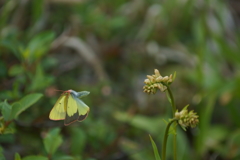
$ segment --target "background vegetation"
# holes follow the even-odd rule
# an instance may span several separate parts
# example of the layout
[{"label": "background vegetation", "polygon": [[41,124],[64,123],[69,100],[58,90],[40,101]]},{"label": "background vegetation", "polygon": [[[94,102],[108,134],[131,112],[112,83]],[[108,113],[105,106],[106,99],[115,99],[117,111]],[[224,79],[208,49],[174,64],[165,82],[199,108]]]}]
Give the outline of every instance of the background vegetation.
[{"label": "background vegetation", "polygon": [[[200,123],[198,127],[184,132],[180,127],[178,133],[178,154],[179,160],[235,160],[240,159],[240,68],[239,1],[207,0],[117,0],[112,1],[102,0],[0,0],[0,82],[1,116],[1,128],[6,127],[0,136],[0,159],[47,160],[47,159],[64,160],[154,160],[154,155],[149,137],[150,133],[159,149],[161,145],[165,126],[164,120],[172,113],[165,94],[147,95],[142,92],[143,82],[147,74],[152,74],[155,68],[159,69],[162,75],[168,75],[176,71],[177,75],[172,87],[177,107],[182,108],[187,104],[200,114]],[[60,94],[55,89],[65,90],[72,89],[78,91],[88,90],[91,94],[82,100],[91,108],[89,116],[84,122],[78,123],[65,127],[62,121],[57,122],[49,120],[48,116],[50,111]],[[171,145],[166,155],[171,159]]]}]

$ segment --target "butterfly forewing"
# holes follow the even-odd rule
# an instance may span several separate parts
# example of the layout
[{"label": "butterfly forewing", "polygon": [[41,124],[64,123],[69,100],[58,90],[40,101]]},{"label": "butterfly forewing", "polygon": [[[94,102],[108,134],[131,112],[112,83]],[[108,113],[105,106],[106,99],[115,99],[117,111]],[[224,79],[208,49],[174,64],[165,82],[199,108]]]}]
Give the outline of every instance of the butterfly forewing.
[{"label": "butterfly forewing", "polygon": [[62,95],[57,101],[54,106],[50,113],[49,118],[52,120],[61,120],[65,119],[66,111],[66,109],[64,109],[64,101],[66,97],[65,95]]}]

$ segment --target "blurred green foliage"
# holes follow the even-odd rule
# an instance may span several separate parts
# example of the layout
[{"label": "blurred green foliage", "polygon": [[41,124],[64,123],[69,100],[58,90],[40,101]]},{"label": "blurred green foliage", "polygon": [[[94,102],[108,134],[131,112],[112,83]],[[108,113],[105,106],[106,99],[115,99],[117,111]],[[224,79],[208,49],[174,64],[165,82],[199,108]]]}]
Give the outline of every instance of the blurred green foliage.
[{"label": "blurred green foliage", "polygon": [[[0,91],[1,128],[5,128],[0,137],[0,159],[26,160],[30,159],[41,160],[47,159],[78,160],[138,160],[155,159],[149,135],[150,133],[160,150],[165,126],[163,119],[169,117],[171,113],[167,98],[161,93],[151,96],[145,95],[142,91],[143,84],[146,74],[152,73],[153,69],[158,68],[162,75],[168,75],[177,71],[177,77],[172,87],[177,107],[182,108],[187,104],[199,112],[200,120],[199,128],[184,132],[179,128],[178,134],[179,158],[183,160],[194,159],[202,159],[236,160],[240,158],[240,121],[239,117],[240,109],[240,45],[238,17],[239,10],[232,10],[236,4],[232,5],[232,1],[205,0],[201,1],[195,0],[116,0],[112,1],[102,0],[95,1],[91,0],[52,0],[46,1],[0,0]],[[47,116],[60,94],[55,89],[65,90],[72,89],[78,91],[87,90],[91,92],[91,96],[86,97],[85,101],[91,109],[89,117],[83,122],[64,127],[63,122],[50,121]],[[167,157],[171,158],[171,144],[167,150]]]}]

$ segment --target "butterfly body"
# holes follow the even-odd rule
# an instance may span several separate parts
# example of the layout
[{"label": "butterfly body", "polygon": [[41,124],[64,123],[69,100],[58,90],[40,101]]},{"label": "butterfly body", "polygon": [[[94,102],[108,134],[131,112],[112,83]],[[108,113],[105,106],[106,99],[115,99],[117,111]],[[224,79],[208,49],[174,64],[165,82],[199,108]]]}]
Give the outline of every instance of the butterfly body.
[{"label": "butterfly body", "polygon": [[68,90],[63,92],[59,99],[58,99],[50,113],[49,118],[52,120],[64,120],[64,124],[67,125],[68,125],[76,121],[83,121],[88,115],[90,109],[89,108],[80,98],[81,98],[88,95],[90,92],[87,91],[77,92],[73,90]]}]

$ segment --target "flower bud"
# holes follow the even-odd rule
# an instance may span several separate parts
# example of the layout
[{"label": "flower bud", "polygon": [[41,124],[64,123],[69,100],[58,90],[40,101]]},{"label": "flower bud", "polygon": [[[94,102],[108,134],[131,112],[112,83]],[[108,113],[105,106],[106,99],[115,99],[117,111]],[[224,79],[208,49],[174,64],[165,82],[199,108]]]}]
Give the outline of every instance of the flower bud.
[{"label": "flower bud", "polygon": [[149,79],[145,79],[144,83],[146,84],[150,84],[150,80]]},{"label": "flower bud", "polygon": [[175,117],[176,119],[180,119],[181,115],[177,110],[175,113]]},{"label": "flower bud", "polygon": [[154,72],[156,76],[157,77],[161,76],[159,71],[156,69],[155,68]]},{"label": "flower bud", "polygon": [[145,85],[146,84],[143,88],[144,92],[149,93],[154,93],[152,94],[156,93],[157,89],[158,89],[163,92],[167,90],[167,85],[172,82],[172,76],[171,74],[168,78],[168,76],[162,77],[160,73],[156,68],[154,71],[154,75],[147,75],[147,79],[144,80]]},{"label": "flower bud", "polygon": [[182,128],[190,127],[192,128],[196,127],[196,126],[199,122],[198,118],[199,116],[193,111],[188,112],[187,108],[188,106],[186,107],[181,111],[180,112],[176,111],[175,116],[175,117],[178,121],[179,125],[181,125]]},{"label": "flower bud", "polygon": [[169,76],[168,83],[171,83],[173,81],[172,74]]},{"label": "flower bud", "polygon": [[168,76],[166,76],[162,78],[163,83],[164,82],[167,82],[169,80]]}]

